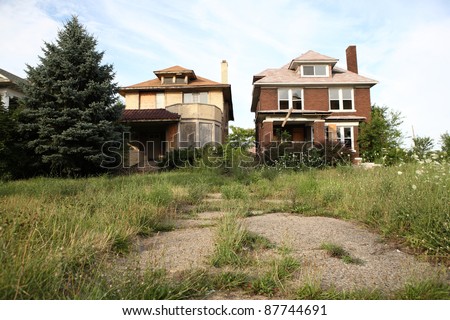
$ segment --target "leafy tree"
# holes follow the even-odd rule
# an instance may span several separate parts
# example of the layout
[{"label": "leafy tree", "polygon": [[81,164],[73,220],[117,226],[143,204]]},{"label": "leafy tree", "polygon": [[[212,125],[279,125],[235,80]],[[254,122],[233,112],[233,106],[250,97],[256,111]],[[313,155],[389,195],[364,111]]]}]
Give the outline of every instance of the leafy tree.
[{"label": "leafy tree", "polygon": [[415,154],[421,159],[425,158],[428,153],[432,151],[434,145],[433,144],[433,139],[429,137],[417,137],[413,139],[414,144],[412,150],[413,154]]},{"label": "leafy tree", "polygon": [[402,123],[402,116],[400,112],[389,110],[387,106],[381,107],[373,104],[371,114],[371,121],[367,123],[362,123],[358,139],[361,152],[361,154],[367,161],[380,161],[384,158],[388,160],[389,163],[396,162],[398,159],[404,152],[401,147],[403,136],[399,128]]},{"label": "leafy tree", "polygon": [[450,158],[450,134],[447,132],[440,136],[441,144],[441,149],[444,154],[447,158]]},{"label": "leafy tree", "polygon": [[85,175],[102,171],[101,164],[109,155],[101,149],[105,142],[111,141],[120,142],[122,127],[118,122],[123,106],[119,104],[117,96],[118,86],[113,82],[114,74],[112,65],[101,63],[104,53],[96,50],[97,41],[87,31],[74,15],[58,33],[56,43],[45,43],[39,65],[35,67],[27,66],[28,83],[23,86],[25,97],[22,102],[24,108],[20,115],[19,130],[27,146],[37,157],[38,164],[51,174],[68,176]]},{"label": "leafy tree", "polygon": [[230,126],[231,130],[231,132],[228,137],[228,143],[231,147],[236,148],[241,148],[246,150],[254,146],[255,140],[255,130],[252,128],[248,129],[232,126]]}]

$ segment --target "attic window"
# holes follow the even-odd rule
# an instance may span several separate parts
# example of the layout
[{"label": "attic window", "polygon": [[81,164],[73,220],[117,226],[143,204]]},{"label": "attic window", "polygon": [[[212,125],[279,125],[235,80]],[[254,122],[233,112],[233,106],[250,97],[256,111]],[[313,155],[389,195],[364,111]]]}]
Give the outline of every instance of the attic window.
[{"label": "attic window", "polygon": [[301,75],[307,77],[313,77],[328,76],[328,65],[304,65],[302,66],[301,67]]},{"label": "attic window", "polygon": [[172,81],[174,80],[173,77],[162,77],[162,84],[171,84],[175,83]]},{"label": "attic window", "polygon": [[175,83],[178,84],[183,84],[187,83],[187,77],[178,77],[178,75],[175,79]]}]

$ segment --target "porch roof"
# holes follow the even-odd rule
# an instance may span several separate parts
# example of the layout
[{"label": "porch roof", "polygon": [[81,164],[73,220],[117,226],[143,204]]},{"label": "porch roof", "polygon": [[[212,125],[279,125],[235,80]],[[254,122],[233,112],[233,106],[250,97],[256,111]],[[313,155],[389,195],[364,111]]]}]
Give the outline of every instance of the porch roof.
[{"label": "porch roof", "polygon": [[176,122],[180,120],[180,115],[176,113],[170,112],[165,109],[140,109],[138,110],[124,110],[121,118],[121,122],[139,122],[162,121],[169,121]]}]

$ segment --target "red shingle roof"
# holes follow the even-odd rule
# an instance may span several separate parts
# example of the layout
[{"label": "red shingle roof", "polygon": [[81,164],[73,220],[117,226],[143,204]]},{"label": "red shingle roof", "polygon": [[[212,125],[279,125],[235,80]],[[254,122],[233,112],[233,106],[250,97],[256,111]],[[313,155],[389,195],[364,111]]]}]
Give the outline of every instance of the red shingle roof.
[{"label": "red shingle roof", "polygon": [[124,110],[122,114],[121,121],[123,122],[146,121],[168,121],[166,120],[175,121],[179,121],[180,115],[168,111],[164,109],[142,109],[140,110]]}]

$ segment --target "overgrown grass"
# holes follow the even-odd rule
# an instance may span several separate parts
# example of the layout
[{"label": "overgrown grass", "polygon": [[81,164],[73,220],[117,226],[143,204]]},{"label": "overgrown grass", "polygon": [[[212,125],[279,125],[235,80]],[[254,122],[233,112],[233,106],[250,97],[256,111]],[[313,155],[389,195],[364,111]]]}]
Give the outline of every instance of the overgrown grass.
[{"label": "overgrown grass", "polygon": [[346,250],[341,246],[336,244],[330,243],[324,243],[319,247],[322,249],[328,252],[328,254],[332,257],[338,258],[342,260],[344,263],[361,265],[364,263],[361,259],[354,257]]},{"label": "overgrown grass", "polygon": [[212,266],[221,267],[226,265],[241,266],[251,263],[251,259],[250,255],[254,250],[261,249],[266,249],[274,247],[269,240],[259,235],[249,232],[241,223],[237,214],[226,214],[221,220],[218,227],[215,242],[215,249],[211,259]]},{"label": "overgrown grass", "polygon": [[[219,186],[223,183],[216,175],[206,170],[201,173],[187,171],[152,175],[138,175],[123,177],[104,177],[74,180],[42,178],[4,183],[0,185],[0,288],[0,299],[23,299],[96,298],[101,284],[99,275],[104,273],[112,257],[116,255],[125,255],[134,250],[136,236],[148,236],[154,232],[171,230],[179,207],[185,204],[198,202],[208,188]],[[173,192],[198,181],[203,188],[181,194]]]},{"label": "overgrown grass", "polygon": [[[230,212],[262,212],[289,211],[305,215],[321,215],[361,221],[388,237],[395,238],[429,256],[449,264],[450,246],[450,207],[449,203],[450,169],[448,164],[428,162],[370,170],[347,167],[303,172],[281,171],[271,168],[261,169],[246,169],[236,178],[207,168],[167,172],[159,174],[92,178],[75,180],[43,178],[2,183],[0,189],[0,299],[20,299],[179,298],[198,297],[215,286],[229,288],[253,285],[253,292],[275,293],[271,288],[280,288],[275,277],[247,278],[238,272],[212,279],[210,274],[184,275],[176,284],[163,273],[154,271],[129,273],[128,277],[116,277],[110,263],[117,255],[126,256],[133,252],[136,237],[150,235],[155,232],[172,230],[174,221],[186,205],[193,205],[202,210],[212,209]],[[221,232],[230,239],[222,240],[219,235],[213,265],[240,266],[251,263],[249,253],[259,247],[270,246],[265,240],[249,233],[240,225],[236,217],[220,224]],[[448,286],[434,283],[413,284],[395,298],[410,299],[443,296],[448,293]],[[205,203],[201,200],[209,193],[221,192],[225,200],[219,203]],[[312,287],[303,289],[310,297],[315,295]],[[266,199],[287,200],[284,202],[265,202]],[[152,292],[149,281],[158,284]],[[271,273],[283,274],[282,268]],[[123,294],[113,292],[119,289]]]},{"label": "overgrown grass", "polygon": [[284,291],[284,282],[291,277],[291,276],[300,266],[299,261],[289,255],[285,255],[281,259],[273,260],[271,263],[270,270],[258,277],[253,280],[251,284],[251,288],[254,293],[263,295],[271,297],[275,294],[280,291]]},{"label": "overgrown grass", "polygon": [[331,288],[322,288],[320,281],[308,281],[303,285],[297,289],[295,297],[296,299],[307,300],[383,300],[390,299],[413,300],[448,300],[450,296],[450,285],[441,282],[429,280],[421,281],[415,281],[407,284],[403,287],[391,293],[385,293],[377,289],[372,289],[366,288],[351,290],[339,290],[333,287]]}]

